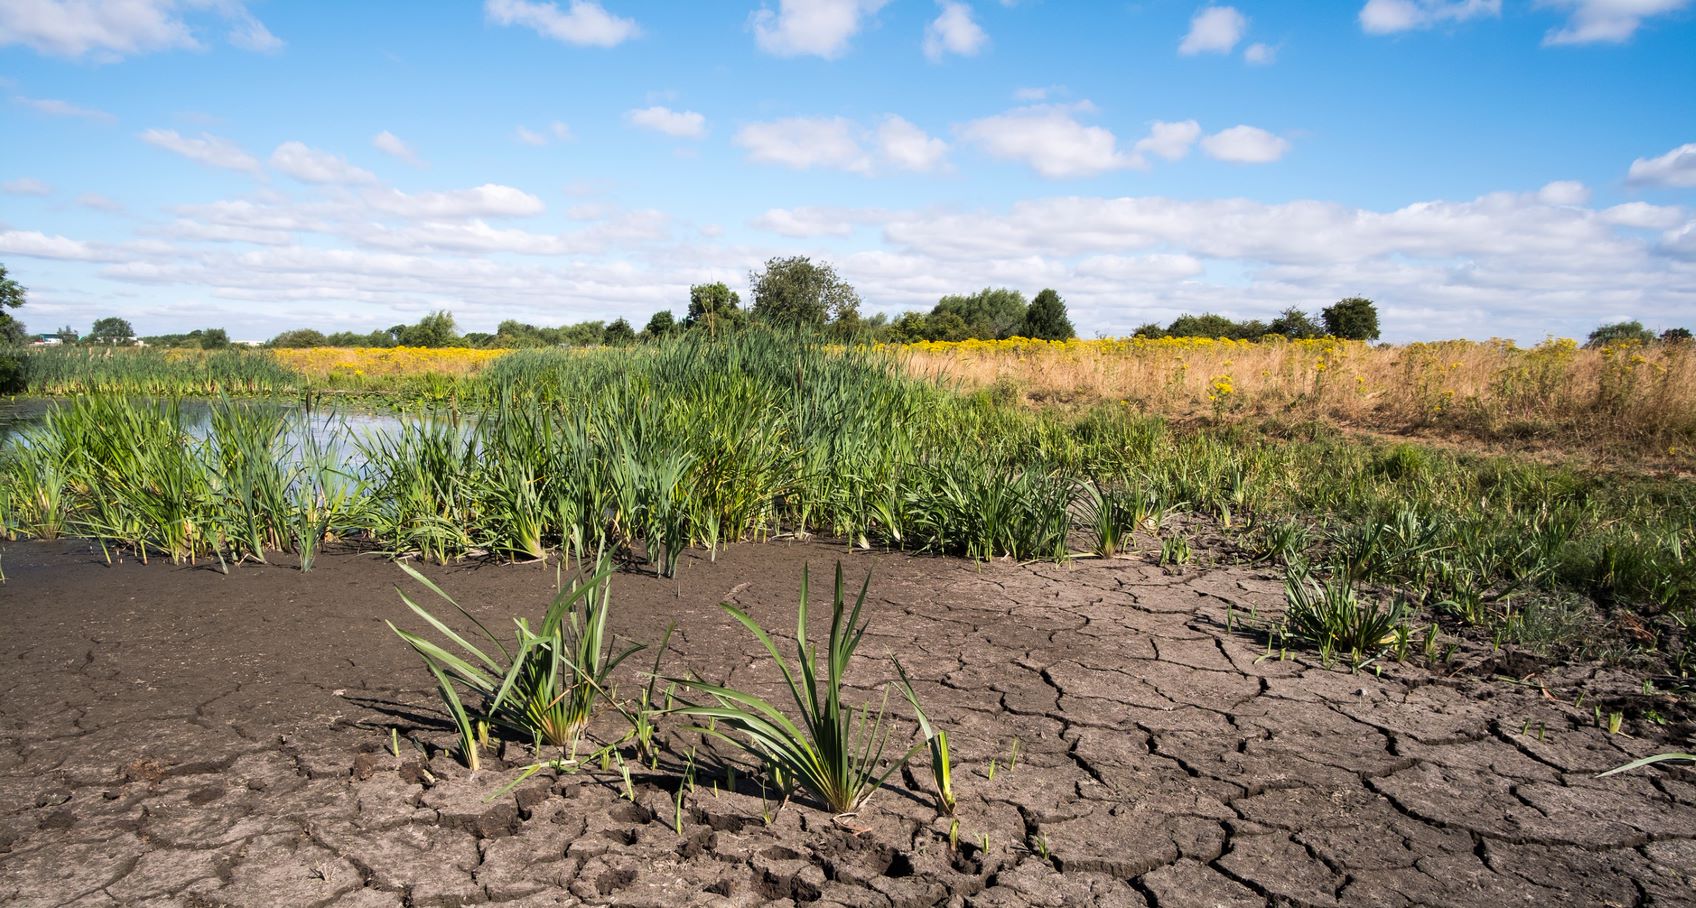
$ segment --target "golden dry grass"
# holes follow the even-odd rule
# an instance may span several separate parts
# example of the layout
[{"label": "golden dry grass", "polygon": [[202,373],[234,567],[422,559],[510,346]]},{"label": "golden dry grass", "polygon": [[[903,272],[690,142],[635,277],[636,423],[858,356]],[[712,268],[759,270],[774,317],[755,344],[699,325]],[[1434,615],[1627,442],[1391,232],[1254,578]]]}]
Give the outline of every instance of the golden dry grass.
[{"label": "golden dry grass", "polygon": [[1125,401],[1145,411],[1171,417],[1315,419],[1360,429],[1398,434],[1441,434],[1491,442],[1527,443],[1595,454],[1613,452],[1690,461],[1696,453],[1696,345],[1630,345],[1584,350],[1571,340],[1555,339],[1526,349],[1505,341],[1450,341],[1387,346],[1332,340],[1254,342],[1187,338],[1051,342],[1024,340],[913,344],[904,349],[905,364],[913,374],[959,382],[967,388],[998,386],[1033,403]]}]

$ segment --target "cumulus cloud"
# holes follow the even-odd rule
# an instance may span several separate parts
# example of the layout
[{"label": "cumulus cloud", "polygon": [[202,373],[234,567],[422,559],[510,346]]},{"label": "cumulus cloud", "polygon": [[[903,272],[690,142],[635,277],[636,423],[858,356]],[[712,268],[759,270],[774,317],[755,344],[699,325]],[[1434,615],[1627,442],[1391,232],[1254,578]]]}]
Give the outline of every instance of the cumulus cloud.
[{"label": "cumulus cloud", "polygon": [[1545,204],[1552,205],[1579,206],[1587,204],[1590,198],[1590,190],[1583,183],[1575,181],[1555,181],[1545,185],[1537,192],[1537,199]]},{"label": "cumulus cloud", "polygon": [[706,121],[704,115],[694,111],[676,111],[664,106],[655,106],[631,110],[626,113],[626,119],[634,125],[676,138],[698,139],[706,136]]},{"label": "cumulus cloud", "polygon": [[568,125],[560,121],[553,121],[545,132],[534,131],[522,125],[515,127],[514,138],[521,143],[535,147],[547,146],[552,141],[571,141],[575,136]]},{"label": "cumulus cloud", "polygon": [[1642,202],[1630,202],[1610,207],[1600,212],[1600,217],[1607,223],[1618,226],[1641,229],[1668,230],[1684,224],[1685,214],[1682,209],[1674,206],[1660,206]]},{"label": "cumulus cloud", "polygon": [[1192,19],[1189,31],[1179,45],[1179,53],[1185,55],[1205,53],[1230,53],[1247,31],[1249,19],[1234,7],[1226,6],[1211,6],[1198,11]]},{"label": "cumulus cloud", "polygon": [[0,231],[0,253],[37,258],[90,261],[98,260],[100,256],[88,243],[58,235],[47,235],[39,231]]},{"label": "cumulus cloud", "polygon": [[615,15],[593,0],[571,0],[563,11],[557,3],[540,0],[485,0],[485,14],[490,21],[500,25],[526,27],[545,37],[565,43],[580,46],[613,47],[640,34],[640,28],[634,20]]},{"label": "cumulus cloud", "polygon": [[31,178],[19,178],[0,183],[0,190],[9,195],[30,196],[49,196],[53,191],[51,186],[39,180]]},{"label": "cumulus cloud", "polygon": [[204,132],[197,138],[183,136],[174,130],[149,129],[139,134],[139,138],[147,143],[209,166],[259,175],[261,170],[258,160],[229,140]]},{"label": "cumulus cloud", "polygon": [[1405,31],[1430,28],[1441,24],[1462,22],[1486,16],[1500,17],[1501,0],[1369,0],[1359,11],[1358,20],[1363,30],[1369,34],[1391,34]]},{"label": "cumulus cloud", "polygon": [[1151,154],[1173,162],[1186,156],[1201,134],[1201,126],[1194,119],[1178,122],[1154,122],[1147,137],[1138,141],[1133,147],[1134,152],[1141,154]]},{"label": "cumulus cloud", "polygon": [[1545,36],[1543,43],[1550,46],[1598,43],[1623,43],[1631,39],[1646,19],[1678,12],[1690,7],[1692,0],[1539,0],[1537,5],[1567,11],[1569,18],[1564,26],[1550,30]]},{"label": "cumulus cloud", "polygon": [[40,99],[17,96],[13,100],[17,103],[47,115],[59,117],[87,119],[94,122],[109,123],[116,122],[116,117],[105,111],[77,106],[69,102],[57,99]]},{"label": "cumulus cloud", "polygon": [[1636,159],[1629,168],[1627,179],[1632,185],[1677,188],[1696,188],[1696,143],[1690,143],[1671,150],[1657,157]]},{"label": "cumulus cloud", "polygon": [[1243,56],[1245,62],[1256,65],[1269,65],[1275,62],[1277,53],[1276,47],[1263,43],[1254,43],[1245,48]]},{"label": "cumulus cloud", "polygon": [[390,131],[385,130],[375,135],[372,139],[372,144],[377,150],[415,166],[423,166],[423,162],[418,157],[412,148],[403,140]]},{"label": "cumulus cloud", "polygon": [[203,47],[187,17],[208,13],[230,22],[229,42],[239,47],[268,52],[278,50],[283,44],[237,0],[46,0],[29,0],[0,4],[0,45],[21,44],[47,55],[75,58],[90,57],[100,60],[115,60],[132,55],[174,49],[190,49]]},{"label": "cumulus cloud", "polygon": [[375,176],[371,172],[350,164],[339,155],[314,149],[298,141],[289,141],[279,145],[270,157],[270,165],[282,173],[304,182],[319,184],[358,184],[375,182]]},{"label": "cumulus cloud", "polygon": [[436,219],[533,216],[542,213],[545,207],[540,199],[517,188],[496,184],[486,184],[468,189],[416,193],[410,194],[396,189],[372,190],[364,198],[377,210],[391,214],[420,219]]},{"label": "cumulus cloud", "polygon": [[858,126],[844,117],[792,117],[749,124],[739,129],[732,141],[746,152],[750,161],[774,164],[802,170],[818,168],[868,173],[872,170],[872,160],[860,143]]},{"label": "cumulus cloud", "polygon": [[919,127],[899,116],[889,115],[878,125],[877,140],[880,157],[899,169],[915,171],[929,171],[937,169],[944,162],[948,149],[947,142],[931,136]]},{"label": "cumulus cloud", "polygon": [[974,19],[970,6],[958,0],[940,0],[941,13],[927,25],[924,36],[923,49],[925,56],[936,63],[949,53],[964,56],[974,56],[988,44],[988,36]]},{"label": "cumulus cloud", "polygon": [[774,208],[766,211],[749,222],[755,228],[792,238],[841,237],[850,235],[861,226],[876,219],[862,209],[803,207],[791,209]]},{"label": "cumulus cloud", "polygon": [[1089,109],[1086,105],[1057,106],[1051,105],[1033,105],[969,122],[959,130],[962,137],[978,146],[993,157],[1025,163],[1044,176],[1058,178],[1094,176],[1112,170],[1137,166],[1141,163],[1137,157],[1120,149],[1115,135],[1109,129],[1080,122],[1074,112]]},{"label": "cumulus cloud", "polygon": [[757,45],[764,51],[780,56],[813,55],[833,59],[843,55],[852,39],[861,30],[864,19],[873,15],[884,6],[887,0],[779,0],[779,7],[775,12],[768,6],[756,11],[751,20]]},{"label": "cumulus cloud", "polygon": [[1281,159],[1290,147],[1290,142],[1261,128],[1245,125],[1239,125],[1214,133],[1201,140],[1202,149],[1209,156],[1218,160],[1234,163],[1270,163]]},{"label": "cumulus cloud", "polygon": [[94,210],[103,211],[109,213],[120,213],[125,210],[124,205],[116,200],[101,194],[92,192],[87,192],[79,195],[75,200],[77,205]]}]

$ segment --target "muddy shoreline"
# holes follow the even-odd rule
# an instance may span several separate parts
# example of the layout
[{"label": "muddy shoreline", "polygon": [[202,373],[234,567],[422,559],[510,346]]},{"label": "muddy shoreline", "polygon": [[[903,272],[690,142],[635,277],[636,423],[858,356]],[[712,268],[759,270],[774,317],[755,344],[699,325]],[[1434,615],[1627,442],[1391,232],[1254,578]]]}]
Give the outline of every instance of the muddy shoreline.
[{"label": "muddy shoreline", "polygon": [[[1595,774],[1667,743],[1606,733],[1585,708],[1551,698],[1539,688],[1388,664],[1380,676],[1274,657],[1227,625],[1230,614],[1273,613],[1282,605],[1278,577],[1238,566],[1165,573],[1140,558],[1026,566],[868,553],[800,543],[733,546],[711,562],[691,552],[676,580],[626,573],[614,578],[615,631],[651,643],[677,621],[667,665],[770,692],[776,674],[716,604],[728,596],[770,628],[789,630],[803,564],[820,580],[841,557],[853,582],[871,570],[870,629],[854,684],[867,691],[888,677],[891,654],[910,669],[933,717],[952,730],[961,803],[957,843],[930,806],[918,765],[846,822],[799,801],[775,813],[748,780],[700,778],[681,798],[669,767],[635,773],[630,790],[612,773],[541,774],[504,797],[488,798],[516,776],[516,752],[472,778],[439,748],[452,743],[421,665],[382,623],[410,618],[393,589],[407,578],[376,557],[328,553],[308,575],[279,566],[106,565],[86,542],[6,544],[0,560],[0,903],[11,905],[695,905],[807,902],[853,905],[1455,905],[1696,903],[1696,785],[1687,769],[1655,769],[1597,781]],[[425,572],[493,626],[541,611],[556,582],[552,566],[468,564]]]}]

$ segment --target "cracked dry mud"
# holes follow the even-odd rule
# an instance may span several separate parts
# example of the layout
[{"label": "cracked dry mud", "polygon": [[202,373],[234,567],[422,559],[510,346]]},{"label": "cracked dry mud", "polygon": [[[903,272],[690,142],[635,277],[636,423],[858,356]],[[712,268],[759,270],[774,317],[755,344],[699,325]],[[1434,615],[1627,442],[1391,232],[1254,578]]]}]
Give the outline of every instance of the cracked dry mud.
[{"label": "cracked dry mud", "polygon": [[[1268,658],[1253,640],[1225,632],[1227,610],[1273,612],[1282,600],[1274,577],[1243,568],[1198,569],[1172,577],[1136,559],[1025,566],[842,552],[817,545],[745,545],[685,563],[679,581],[627,574],[614,578],[615,626],[636,640],[655,640],[676,619],[668,666],[773,692],[774,671],[715,605],[728,595],[770,627],[790,629],[802,565],[811,563],[816,586],[840,556],[853,583],[871,569],[870,628],[853,681],[867,691],[889,675],[887,655],[906,663],[932,716],[952,730],[961,799],[958,849],[926,801],[923,760],[844,826],[807,804],[791,803],[767,826],[757,789],[700,783],[676,810],[673,773],[637,774],[633,802],[607,774],[543,775],[490,800],[517,772],[494,756],[475,778],[433,747],[450,744],[422,667],[381,622],[409,619],[394,591],[402,572],[375,557],[327,555],[312,574],[248,565],[230,573],[157,564],[104,566],[84,543],[26,544],[6,550],[0,620],[0,905],[687,905],[810,902],[856,905],[1654,905],[1696,903],[1696,788],[1688,771],[1658,769],[1598,780],[1595,773],[1666,745],[1602,732],[1589,714],[1531,687],[1451,678],[1392,664],[1381,677]],[[428,571],[486,621],[539,612],[552,589],[554,569],[503,564]],[[399,759],[389,754],[390,726],[432,748],[403,742]]]}]

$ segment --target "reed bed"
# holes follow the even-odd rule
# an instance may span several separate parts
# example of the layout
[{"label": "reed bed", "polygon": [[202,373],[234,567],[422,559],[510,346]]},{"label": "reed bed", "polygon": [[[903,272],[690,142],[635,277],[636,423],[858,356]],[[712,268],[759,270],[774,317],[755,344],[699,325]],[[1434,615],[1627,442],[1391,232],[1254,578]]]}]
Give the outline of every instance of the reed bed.
[{"label": "reed bed", "polygon": [[[1599,613],[1661,617],[1673,623],[1657,644],[1693,657],[1681,629],[1696,615],[1696,503],[1689,483],[1597,475],[1533,463],[1351,441],[1317,426],[1283,438],[1230,422],[1179,430],[1125,402],[1078,409],[1014,407],[990,390],[959,394],[946,383],[916,380],[899,351],[835,346],[755,331],[721,339],[690,335],[636,350],[530,351],[509,354],[453,388],[463,406],[412,417],[397,432],[327,442],[297,428],[303,417],[254,404],[218,401],[207,437],[194,438],[174,402],[97,394],[59,405],[44,422],[0,447],[0,533],[38,537],[85,535],[140,553],[184,561],[262,559],[275,551],[309,554],[336,539],[425,560],[617,557],[671,575],[684,551],[785,535],[970,557],[1053,560],[1140,550],[1182,569],[1196,531],[1243,552],[1356,587],[1395,588],[1448,619],[1507,639],[1554,641]],[[1345,346],[1338,359],[1375,353]]]},{"label": "reed bed", "polygon": [[265,351],[234,349],[211,352],[144,348],[84,348],[24,350],[21,357],[21,386],[25,393],[41,396],[65,397],[87,394],[123,394],[162,397],[272,396],[293,394],[305,385],[300,374],[280,364]]},{"label": "reed bed", "polygon": [[1383,347],[1333,339],[1244,341],[1198,338],[1128,339],[1053,342],[1036,340],[929,342],[903,348],[905,368],[921,377],[951,379],[971,388],[991,388],[1035,402],[1129,402],[1144,412],[1175,418],[1299,418],[1396,433],[1441,432],[1493,441],[1538,440],[1595,449],[1624,444],[1631,452],[1696,460],[1696,344],[1631,344],[1584,350],[1571,340],[1553,339],[1526,349],[1505,341],[1448,341]]}]

